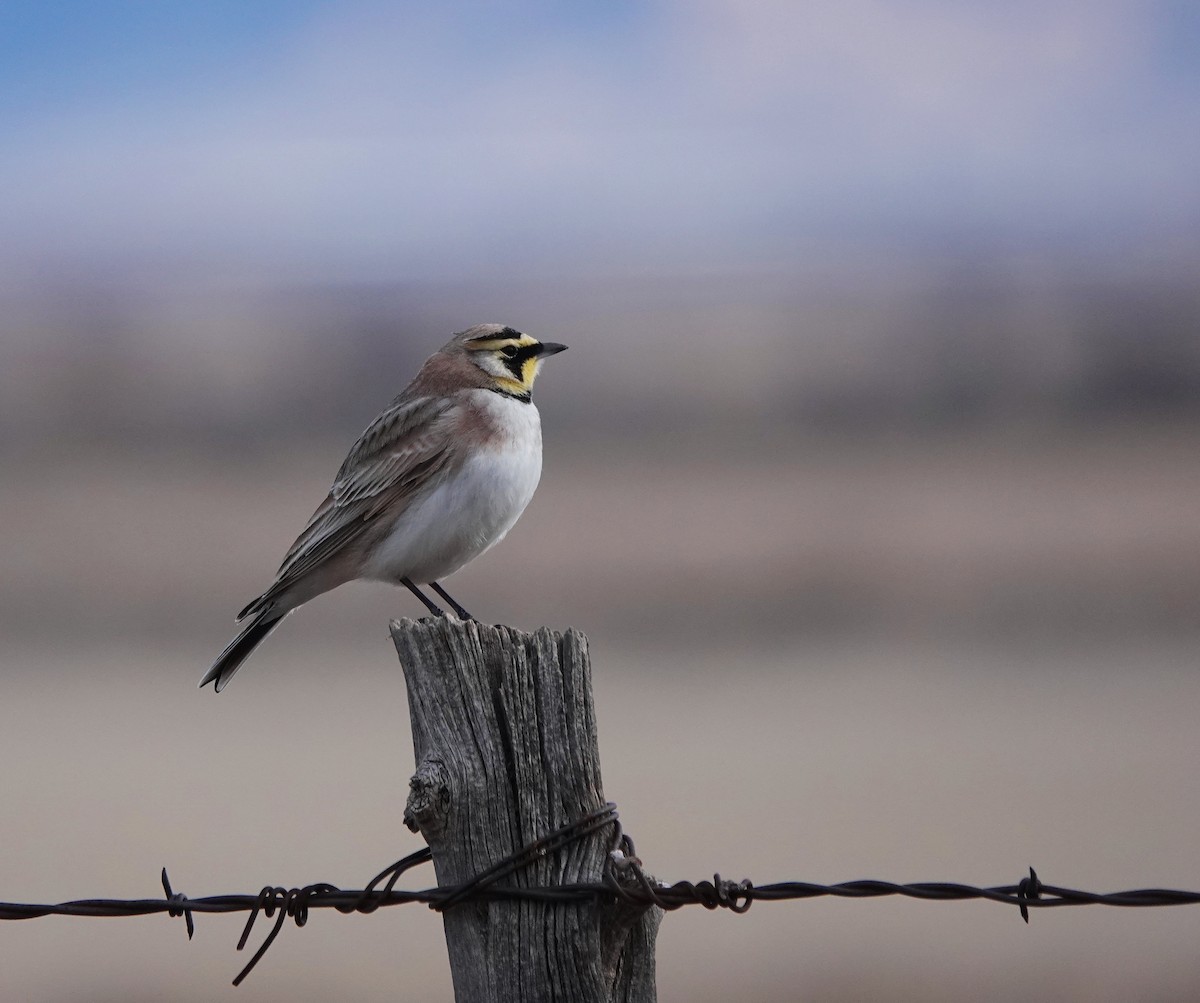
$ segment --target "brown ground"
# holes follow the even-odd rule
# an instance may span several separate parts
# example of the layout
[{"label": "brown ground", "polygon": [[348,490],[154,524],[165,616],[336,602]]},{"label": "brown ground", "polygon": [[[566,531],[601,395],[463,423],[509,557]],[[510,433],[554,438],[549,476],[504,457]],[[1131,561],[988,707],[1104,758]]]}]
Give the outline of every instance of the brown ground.
[{"label": "brown ground", "polygon": [[[578,624],[591,637],[606,786],[650,868],[661,878],[838,881],[864,877],[1011,884],[1033,863],[1046,882],[1097,890],[1155,886],[1200,888],[1196,632],[1200,575],[1200,454],[1185,431],[1124,431],[1069,441],[1002,439],[789,448],[697,447],[675,460],[672,447],[587,446],[578,456],[552,441],[540,496],[507,542],[455,579],[453,593],[480,616],[521,626]],[[259,589],[325,487],[342,446],[318,444],[265,466],[224,469],[196,459],[51,458],[10,464],[0,484],[6,522],[0,599],[4,696],[0,700],[0,900],[51,901],[84,896],[155,897],[164,863],[176,887],[195,896],[325,880],[352,887],[418,844],[399,822],[412,761],[403,688],[386,636],[387,617],[416,613],[412,599],[381,587],[350,587],[290,619],[219,699],[194,685],[232,630],[231,614]],[[757,905],[743,918],[696,909],[667,917],[659,942],[660,1000],[1170,1000],[1200,996],[1200,907],[1148,910],[1083,909],[1035,913],[1030,926],[997,904],[822,900]],[[48,919],[0,925],[0,1000],[209,1000],[229,996],[240,918],[203,916],[190,946],[178,919]],[[427,910],[409,906],[362,918],[315,913],[305,930],[287,929],[236,999],[450,999],[440,922]]]}]

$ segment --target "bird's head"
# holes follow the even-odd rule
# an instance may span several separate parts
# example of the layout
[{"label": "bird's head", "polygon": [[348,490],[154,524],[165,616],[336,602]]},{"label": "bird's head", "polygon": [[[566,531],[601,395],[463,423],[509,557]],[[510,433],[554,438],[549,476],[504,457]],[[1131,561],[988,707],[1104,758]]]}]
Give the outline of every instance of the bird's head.
[{"label": "bird's head", "polygon": [[545,357],[564,351],[567,346],[555,343],[543,343],[511,327],[498,324],[482,324],[456,335],[451,345],[464,352],[468,360],[486,376],[491,384],[505,393],[520,397],[529,397],[541,363]]}]

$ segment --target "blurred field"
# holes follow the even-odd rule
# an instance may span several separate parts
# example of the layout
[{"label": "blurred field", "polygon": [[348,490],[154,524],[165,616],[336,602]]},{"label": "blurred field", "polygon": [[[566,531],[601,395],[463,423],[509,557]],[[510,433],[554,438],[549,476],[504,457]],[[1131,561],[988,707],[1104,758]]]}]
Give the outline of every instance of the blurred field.
[{"label": "blurred field", "polygon": [[[706,643],[747,622],[764,641],[851,633],[986,637],[1006,644],[1041,635],[1075,639],[1195,630],[1200,582],[1199,459],[1191,423],[1102,424],[1083,430],[1040,428],[871,439],[743,438],[648,436],[638,441],[582,439],[556,429],[551,410],[544,481],[526,517],[500,549],[455,578],[465,602],[515,625],[574,622],[650,643]],[[346,443],[321,440],[262,454],[130,454],[119,449],[58,452],[14,465],[0,487],[0,503],[10,516],[1,620],[8,636],[41,638],[64,618],[99,637],[220,637],[235,610],[268,582],[280,556],[327,488]],[[296,615],[270,646],[276,648],[311,619],[314,630],[356,633],[407,607],[408,598],[381,587],[351,586]]]},{"label": "blurred field", "polygon": [[[1188,424],[1128,424],[1031,437],[1019,431],[913,439],[718,442],[592,440],[576,451],[548,414],[547,471],[536,501],[502,547],[456,577],[454,592],[482,616],[522,626],[577,624],[591,636],[606,784],[647,862],[660,877],[843,880],[861,877],[1009,884],[1033,864],[1046,881],[1098,890],[1148,886],[1200,887],[1191,836],[1200,822],[1192,777],[1200,748],[1195,719],[1200,459]],[[157,870],[166,863],[176,887],[196,895],[323,880],[354,886],[416,844],[399,822],[412,758],[402,684],[385,631],[389,616],[417,614],[411,598],[382,586],[350,586],[291,617],[220,699],[193,686],[232,628],[230,614],[265,582],[292,533],[322,493],[345,444],[320,440],[257,458],[76,452],[24,460],[0,486],[7,525],[3,584],[4,680],[0,737],[8,810],[0,819],[5,899],[156,895]],[[1200,930],[1200,912],[1181,910],[1035,912],[1032,925],[988,903],[816,902],[756,906],[745,918],[696,912],[668,916],[660,938],[660,999],[1187,999],[1200,991],[1191,944]],[[6,925],[0,999],[214,999],[238,968],[236,918],[203,918],[190,946],[177,920],[48,920]],[[439,921],[421,909],[365,917],[314,916],[304,931],[289,929],[237,997],[251,1000],[330,997],[450,999]]]}]

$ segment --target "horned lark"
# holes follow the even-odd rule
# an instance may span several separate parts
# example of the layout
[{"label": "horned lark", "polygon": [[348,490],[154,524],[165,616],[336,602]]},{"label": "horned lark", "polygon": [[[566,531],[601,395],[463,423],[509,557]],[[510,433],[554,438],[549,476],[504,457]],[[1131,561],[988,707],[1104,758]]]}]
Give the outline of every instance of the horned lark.
[{"label": "horned lark", "polygon": [[363,432],[340,467],[331,490],[286,555],[271,587],[242,610],[237,621],[253,618],[218,657],[200,684],[222,689],[258,644],[293,610],[317,596],[356,578],[405,585],[435,616],[446,614],[417,587],[426,584],[464,620],[471,616],[437,584],[504,538],[530,501],[540,477],[542,444],[539,413],[530,396],[542,359],[565,350],[565,345],[545,343],[500,324],[483,324],[459,333],[426,361],[413,381]]}]

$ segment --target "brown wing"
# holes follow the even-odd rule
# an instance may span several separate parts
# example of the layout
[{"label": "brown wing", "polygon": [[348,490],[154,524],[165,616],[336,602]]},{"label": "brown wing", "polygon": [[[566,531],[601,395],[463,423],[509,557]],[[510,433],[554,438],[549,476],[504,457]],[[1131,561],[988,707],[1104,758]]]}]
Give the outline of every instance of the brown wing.
[{"label": "brown wing", "polygon": [[456,461],[455,451],[446,448],[451,427],[453,402],[441,396],[397,400],[362,433],[340,468],[330,492],[286,554],[271,588],[239,614],[240,619],[261,609],[364,533],[383,510],[396,516],[414,498],[446,476]]}]

